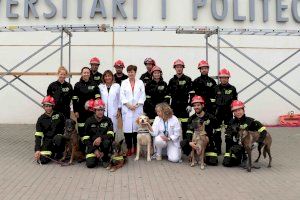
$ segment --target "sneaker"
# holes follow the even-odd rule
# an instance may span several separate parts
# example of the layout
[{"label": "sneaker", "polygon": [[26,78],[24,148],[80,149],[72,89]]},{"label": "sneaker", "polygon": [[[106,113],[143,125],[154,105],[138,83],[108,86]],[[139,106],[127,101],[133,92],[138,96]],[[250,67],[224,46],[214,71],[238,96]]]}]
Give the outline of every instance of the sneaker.
[{"label": "sneaker", "polygon": [[129,150],[128,149],[126,156],[129,157],[132,155],[132,152]]},{"label": "sneaker", "polygon": [[162,156],[161,155],[157,155],[156,158],[156,160],[161,161],[162,160]]}]

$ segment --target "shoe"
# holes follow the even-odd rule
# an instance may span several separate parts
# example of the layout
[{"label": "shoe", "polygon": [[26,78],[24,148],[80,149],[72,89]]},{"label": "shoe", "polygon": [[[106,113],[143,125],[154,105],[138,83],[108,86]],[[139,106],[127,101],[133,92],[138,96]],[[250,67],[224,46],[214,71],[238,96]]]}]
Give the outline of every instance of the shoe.
[{"label": "shoe", "polygon": [[162,156],[161,155],[157,155],[156,158],[156,160],[161,161],[162,160]]},{"label": "shoe", "polygon": [[126,156],[129,157],[132,155],[132,154],[131,150],[128,150]]},{"label": "shoe", "polygon": [[133,148],[132,149],[132,154],[136,154],[137,150],[137,148],[135,147]]}]

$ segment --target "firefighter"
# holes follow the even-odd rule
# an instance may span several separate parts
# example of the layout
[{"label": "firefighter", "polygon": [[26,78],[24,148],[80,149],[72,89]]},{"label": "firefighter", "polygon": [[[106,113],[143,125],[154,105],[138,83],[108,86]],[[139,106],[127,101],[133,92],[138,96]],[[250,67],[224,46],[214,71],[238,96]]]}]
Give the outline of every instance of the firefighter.
[{"label": "firefighter", "polygon": [[66,77],[67,77],[68,73],[67,69],[65,67],[61,66],[58,70],[58,80],[54,82],[51,83],[48,87],[47,91],[47,95],[52,96],[56,102],[55,105],[53,109],[56,111],[61,112],[68,120],[70,117],[70,105],[73,94],[73,89],[72,85],[68,82],[65,81]]},{"label": "firefighter", "polygon": [[54,98],[50,96],[46,96],[42,101],[42,105],[45,113],[41,115],[38,119],[36,124],[35,143],[35,152],[34,156],[36,160],[41,162],[43,164],[50,162],[50,158],[60,159],[64,150],[65,145],[64,140],[62,135],[64,132],[65,118],[62,113],[53,110],[54,105],[55,107],[55,102]]},{"label": "firefighter", "polygon": [[216,118],[212,115],[206,112],[205,111],[205,100],[200,96],[195,96],[193,97],[192,102],[191,102],[195,111],[195,115],[194,113],[188,120],[188,127],[186,133],[186,139],[185,139],[181,142],[181,146],[184,154],[189,155],[192,149],[196,149],[196,145],[192,140],[193,135],[194,131],[197,129],[199,122],[203,122],[205,126],[205,130],[209,139],[209,143],[206,149],[205,156],[206,154],[206,164],[213,165],[217,165],[218,163],[218,158],[215,147],[214,136],[215,129],[219,126],[218,125]]},{"label": "firefighter", "polygon": [[152,68],[152,80],[147,84],[145,88],[146,96],[146,100],[144,106],[144,111],[149,118],[151,122],[153,121],[156,116],[155,107],[158,103],[167,102],[169,105],[169,100],[167,88],[167,83],[163,80],[161,67],[155,66]]},{"label": "firefighter", "polygon": [[147,72],[143,73],[145,74],[142,74],[140,78],[143,82],[145,86],[152,80],[152,75],[151,71],[152,69],[156,64],[155,60],[151,58],[146,58],[144,61],[144,65],[145,65],[147,69]]},{"label": "firefighter", "polygon": [[[173,66],[176,71],[176,73],[173,78],[170,79],[168,86],[168,93],[171,98],[171,107],[174,112],[174,114],[181,122],[183,134],[186,133],[187,127],[187,123],[189,116],[189,112],[190,112],[192,108],[189,104],[190,94],[192,91],[192,83],[191,78],[183,74],[183,70],[185,66],[184,62],[182,60],[178,59],[173,64]],[[183,138],[185,138],[185,134],[183,136]]]},{"label": "firefighter", "polygon": [[85,126],[85,130],[84,143],[87,147],[86,158],[86,166],[89,168],[93,168],[97,166],[100,160],[102,164],[105,168],[108,166],[110,158],[109,155],[111,152],[111,147],[114,140],[113,123],[109,117],[104,116],[105,108],[105,104],[101,99],[97,99],[94,103],[94,115],[90,117],[86,120]]},{"label": "firefighter", "polygon": [[114,64],[114,65],[116,72],[114,75],[115,82],[119,84],[120,86],[122,82],[122,81],[128,78],[128,76],[122,72],[124,71],[123,70],[125,66],[123,61],[121,60],[117,60]]},{"label": "firefighter", "polygon": [[102,82],[102,75],[99,71],[98,73],[98,69],[100,65],[100,59],[96,57],[92,57],[94,58],[91,58],[90,63],[91,68],[89,69],[91,70],[90,79],[92,81],[94,81],[97,86]]},{"label": "firefighter", "polygon": [[220,80],[220,84],[219,84],[215,86],[214,96],[215,98],[211,100],[216,103],[215,104],[215,115],[219,124],[219,126],[215,134],[215,140],[217,152],[219,154],[221,154],[221,146],[222,142],[221,135],[221,130],[222,126],[224,126],[228,125],[228,122],[233,118],[231,110],[231,106],[230,108],[232,102],[237,99],[237,92],[235,87],[230,84],[229,85],[230,72],[226,69],[225,68],[220,70],[218,76]]},{"label": "firefighter", "polygon": [[214,114],[213,106],[211,105],[215,102],[212,102],[214,98],[214,88],[216,85],[216,83],[214,79],[208,76],[209,69],[209,65],[207,61],[203,60],[201,61],[200,61],[198,65],[198,69],[200,70],[201,76],[200,76],[193,81],[193,90],[195,91],[195,95],[197,95],[203,97],[206,103],[205,106],[206,111],[210,113],[210,114]]},{"label": "firefighter", "polygon": [[[267,134],[266,127],[264,126],[258,121],[245,115],[245,106],[243,102],[238,100],[234,100],[231,105],[231,110],[234,114],[234,118],[230,120],[227,128],[225,133],[226,151],[225,155],[224,156],[223,164],[230,166],[236,165],[240,163],[242,158],[242,160],[246,160],[245,151],[242,147],[238,145],[239,141],[238,132],[239,128],[244,129],[251,131],[256,131],[260,133],[260,138],[259,136],[258,142],[253,144],[253,148],[257,148],[256,147],[260,148],[264,145],[263,142]],[[231,157],[239,159],[237,161],[232,163],[233,159]],[[234,152],[234,156],[230,157],[230,152]],[[241,149],[239,151],[235,150],[237,149]]]},{"label": "firefighter", "polygon": [[[87,67],[83,67],[81,71],[81,76],[80,81],[76,83],[74,87],[73,102],[73,108],[75,115],[77,119],[79,136],[82,137],[84,136],[84,124],[87,118],[91,116],[93,114],[89,111],[90,110],[85,108],[86,106],[86,102],[91,99],[95,99],[100,98],[100,92],[98,86],[96,83],[90,80],[90,69]],[[81,150],[84,151],[84,147],[81,146]]]}]

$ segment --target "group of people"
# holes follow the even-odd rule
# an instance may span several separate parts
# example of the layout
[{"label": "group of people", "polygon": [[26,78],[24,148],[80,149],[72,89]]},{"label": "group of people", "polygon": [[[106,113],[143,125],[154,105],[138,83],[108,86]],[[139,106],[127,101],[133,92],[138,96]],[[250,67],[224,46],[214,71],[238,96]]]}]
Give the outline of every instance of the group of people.
[{"label": "group of people", "polygon": [[[90,59],[90,67],[82,67],[81,72],[81,77],[74,87],[65,80],[69,72],[63,67],[58,68],[58,80],[50,84],[47,91],[47,95],[42,102],[45,113],[39,117],[36,125],[35,142],[35,159],[45,163],[49,162],[49,156],[58,159],[62,156],[65,140],[63,136],[65,119],[70,118],[70,106],[72,100],[74,113],[77,120],[78,132],[81,138],[80,149],[86,156],[86,165],[90,168],[97,166],[100,160],[104,167],[108,162],[112,144],[118,131],[118,119],[122,118],[123,128],[127,149],[127,157],[136,153],[138,125],[135,120],[144,113],[151,119],[153,141],[156,159],[161,160],[164,153],[164,147],[169,161],[180,162],[182,153],[189,155],[192,149],[197,147],[192,141],[192,136],[199,122],[204,122],[206,131],[210,141],[206,151],[206,164],[216,165],[221,151],[222,140],[221,135],[221,129],[225,127],[225,136],[226,150],[224,156],[223,164],[227,166],[233,165],[246,158],[242,148],[238,148],[237,127],[242,127],[253,131],[257,131],[261,133],[258,145],[262,145],[266,132],[265,128],[260,122],[245,116],[244,103],[238,100],[236,88],[229,83],[230,73],[227,69],[221,69],[218,74],[220,84],[216,84],[215,80],[208,76],[210,66],[206,60],[199,61],[198,68],[201,74],[195,81],[183,73],[185,66],[184,62],[178,58],[173,64],[176,74],[170,79],[168,85],[163,79],[163,71],[152,58],[146,58],[144,62],[147,70],[139,79],[136,77],[137,67],[131,64],[126,68],[127,76],[122,72],[125,67],[124,61],[118,60],[114,63],[115,74],[110,70],[106,70],[102,75],[98,70],[101,61],[97,57]],[[193,106],[195,113],[190,116]]]}]

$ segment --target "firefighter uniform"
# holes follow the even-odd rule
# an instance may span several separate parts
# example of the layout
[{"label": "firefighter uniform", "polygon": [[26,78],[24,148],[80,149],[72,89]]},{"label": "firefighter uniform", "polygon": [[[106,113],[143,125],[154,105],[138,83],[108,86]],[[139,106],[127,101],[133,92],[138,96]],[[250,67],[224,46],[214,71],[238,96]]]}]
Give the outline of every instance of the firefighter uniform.
[{"label": "firefighter uniform", "polygon": [[149,119],[154,120],[155,116],[156,118],[155,106],[159,103],[165,102],[169,103],[170,97],[169,99],[168,92],[167,83],[161,79],[159,80],[161,81],[157,82],[154,80],[152,80],[146,85],[145,90],[146,96],[146,100],[144,104],[144,111],[149,118]]},{"label": "firefighter uniform", "polygon": [[261,146],[266,136],[267,132],[265,127],[258,121],[245,115],[243,115],[240,119],[236,118],[230,120],[227,128],[225,133],[226,151],[224,158],[223,164],[228,163],[232,165],[229,161],[232,160],[232,159],[229,152],[235,152],[232,156],[233,158],[237,158],[238,160],[237,164],[239,164],[240,163],[242,158],[246,159],[245,158],[245,153],[244,155],[245,150],[240,146],[240,151],[236,151],[239,140],[238,131],[239,129],[243,129],[251,131],[256,131],[260,133],[260,136],[258,142]]},{"label": "firefighter uniform", "polygon": [[90,77],[90,81],[94,82],[98,87],[101,82],[102,84],[102,73],[98,72],[98,71],[95,73],[94,74],[91,70]]},{"label": "firefighter uniform", "polygon": [[215,141],[218,154],[222,153],[221,152],[221,146],[222,142],[221,135],[221,129],[223,122],[225,126],[229,124],[228,123],[233,117],[231,109],[231,102],[237,99],[237,95],[236,88],[228,83],[228,84],[224,85],[220,84],[216,86],[215,85],[214,92],[215,98],[211,101],[215,103],[215,115],[217,119],[219,126],[214,135],[215,135]]},{"label": "firefighter uniform", "polygon": [[118,77],[116,73],[114,75],[114,79],[116,83],[117,83],[121,86],[122,81],[128,78],[129,77],[125,74],[123,72],[121,77]]},{"label": "firefighter uniform", "polygon": [[65,117],[67,119],[71,118],[70,117],[70,105],[73,94],[73,88],[71,84],[67,82],[62,83],[62,85],[59,81],[55,81],[49,85],[47,91],[47,95],[54,97],[55,101],[55,105],[53,109],[57,111],[62,113]]},{"label": "firefighter uniform", "polygon": [[[107,163],[110,160],[109,153],[111,153],[111,149],[112,143],[114,139],[113,124],[110,118],[103,116],[103,117],[99,122],[96,118],[94,114],[86,120],[85,127],[85,136],[83,137],[83,141],[86,146],[87,146],[86,159],[86,164],[88,168],[91,168],[96,167],[99,161],[95,154],[95,150],[98,150],[104,154],[102,158],[101,157],[102,161]],[[102,141],[99,146],[93,146],[93,143],[97,137],[100,137]]]},{"label": "firefighter uniform", "polygon": [[[168,86],[168,93],[171,98],[171,107],[173,110],[175,116],[181,121],[182,129],[183,133],[185,133],[186,133],[187,127],[187,122],[189,117],[189,113],[186,111],[188,105],[189,107],[189,102],[190,94],[192,90],[192,82],[191,78],[183,74],[180,78],[176,75],[174,75],[174,77],[170,79]],[[185,138],[185,134],[183,136],[183,138]]]},{"label": "firefighter uniform", "polygon": [[206,154],[206,164],[215,165],[219,164],[218,163],[218,159],[216,151],[214,137],[215,129],[217,129],[218,125],[216,118],[212,115],[208,113],[205,112],[204,116],[200,117],[196,114],[194,114],[188,119],[186,135],[186,139],[181,142],[182,149],[184,154],[189,155],[192,149],[190,145],[189,144],[192,140],[193,134],[195,129],[198,125],[200,122],[204,122],[205,126],[205,130],[209,139],[209,143],[206,149],[205,156]]},{"label": "firefighter uniform", "polygon": [[54,157],[55,152],[57,157],[59,155],[62,155],[65,146],[63,137],[65,121],[65,118],[62,113],[56,112],[58,111],[53,111],[52,115],[50,116],[44,113],[44,114],[39,117],[36,124],[35,143],[35,151],[41,151],[41,155],[40,160],[42,164],[45,164],[51,161],[47,158],[42,155],[44,155],[50,157]]},{"label": "firefighter uniform", "polygon": [[216,81],[207,75],[201,75],[200,77],[196,78],[193,82],[193,89],[196,95],[203,97],[206,103],[205,106],[205,111],[211,114],[215,114],[213,109],[213,105],[211,105],[215,102],[212,102],[214,98],[214,89],[216,85]]},{"label": "firefighter uniform", "polygon": [[152,80],[152,74],[148,72],[147,72],[143,74],[142,74],[140,78],[140,80],[142,80],[145,86]]},{"label": "firefighter uniform", "polygon": [[96,83],[89,80],[87,82],[81,79],[80,80],[80,81],[76,83],[74,87],[73,102],[73,108],[74,112],[78,112],[79,113],[79,117],[77,120],[78,126],[78,130],[80,137],[83,137],[84,133],[84,124],[87,118],[91,116],[94,113],[85,109],[85,104],[88,100],[93,99],[100,98],[100,93],[98,85],[96,85]]}]

